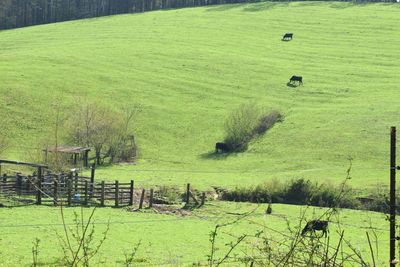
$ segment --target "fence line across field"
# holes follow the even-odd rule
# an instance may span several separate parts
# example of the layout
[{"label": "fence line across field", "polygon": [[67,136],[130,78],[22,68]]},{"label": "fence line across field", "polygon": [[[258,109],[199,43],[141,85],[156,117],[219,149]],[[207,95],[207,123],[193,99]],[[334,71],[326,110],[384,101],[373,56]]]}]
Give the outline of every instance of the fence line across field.
[{"label": "fence line across field", "polygon": [[[126,182],[121,182],[116,179],[113,183],[103,181],[99,182],[95,181],[95,166],[93,164],[90,177],[82,176],[75,172],[56,174],[47,173],[42,175],[41,169],[32,175],[25,176],[18,173],[14,176],[7,176],[5,173],[0,179],[0,194],[7,196],[15,195],[20,197],[19,201],[30,202],[35,201],[38,205],[51,202],[55,205],[59,205],[63,199],[68,207],[76,204],[83,205],[89,205],[96,204],[102,206],[106,206],[109,201],[113,201],[115,207],[126,206],[131,206],[135,203],[139,202],[139,209],[143,208],[143,204],[146,197],[149,209],[153,206],[154,198],[154,191],[152,188],[145,193],[146,189],[139,189],[135,189],[134,181]],[[205,192],[201,196],[200,202],[190,189],[190,184],[188,184],[186,190],[186,204],[188,205],[191,199],[199,206],[203,205],[205,201]],[[140,199],[136,199],[138,194],[142,190],[142,194],[140,195]],[[27,197],[24,200],[21,196]]]},{"label": "fence line across field", "polygon": [[[144,224],[158,222],[184,221],[200,220],[207,221],[213,221],[222,219],[226,219],[228,217],[225,215],[223,216],[199,216],[183,217],[164,219],[153,219],[141,220],[131,221],[133,220],[125,221],[104,221],[94,222],[91,224],[98,225],[104,225],[111,224],[109,225],[118,224]],[[22,228],[37,227],[60,226],[64,225],[60,223],[55,224],[39,224],[7,225],[0,225],[0,228]],[[373,230],[383,232],[389,232],[389,229],[374,227],[360,226],[360,225],[344,223],[340,222],[340,223],[334,221],[330,221],[330,223],[337,224],[354,227],[355,228],[359,228],[367,230]],[[288,216],[280,214],[275,215],[255,214],[245,215],[243,220],[247,220],[245,218],[254,218],[268,216],[291,218],[298,220],[301,217],[297,216]],[[266,226],[257,222],[251,221],[249,222],[262,226]],[[66,223],[66,225],[75,225],[72,223]],[[244,215],[236,215],[233,217],[239,217]],[[279,231],[269,227],[272,230]]]}]

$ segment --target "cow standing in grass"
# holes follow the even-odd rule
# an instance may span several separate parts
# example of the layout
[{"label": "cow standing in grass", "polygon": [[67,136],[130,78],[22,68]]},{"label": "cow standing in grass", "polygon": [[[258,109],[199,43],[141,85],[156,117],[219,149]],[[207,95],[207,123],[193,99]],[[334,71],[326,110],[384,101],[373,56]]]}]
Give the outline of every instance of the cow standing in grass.
[{"label": "cow standing in grass", "polygon": [[290,84],[295,84],[297,82],[302,85],[303,85],[303,81],[302,76],[298,76],[294,75],[290,78],[289,83]]},{"label": "cow standing in grass", "polygon": [[311,220],[313,221],[309,221],[303,229],[301,235],[304,236],[307,232],[311,232],[315,233],[317,231],[322,231],[323,235],[323,236],[327,237],[328,227],[328,221],[322,220]]},{"label": "cow standing in grass", "polygon": [[215,146],[215,151],[216,153],[223,152],[229,152],[229,146],[225,143],[221,142],[217,142]]},{"label": "cow standing in grass", "polygon": [[287,41],[292,40],[293,36],[293,33],[287,33],[283,36],[282,40],[285,41]]}]

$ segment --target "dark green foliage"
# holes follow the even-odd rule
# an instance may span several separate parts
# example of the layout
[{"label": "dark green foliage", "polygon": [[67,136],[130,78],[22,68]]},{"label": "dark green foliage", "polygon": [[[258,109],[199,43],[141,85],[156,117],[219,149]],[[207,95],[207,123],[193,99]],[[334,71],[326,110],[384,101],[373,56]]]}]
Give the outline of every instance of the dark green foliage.
[{"label": "dark green foliage", "polygon": [[294,180],[290,183],[288,185],[286,192],[284,192],[284,197],[282,198],[286,199],[287,203],[294,203],[292,204],[301,203],[307,203],[312,201],[314,195],[313,190],[314,192],[314,187],[309,180],[301,179],[297,179],[299,180]]},{"label": "dark green foliage", "polygon": [[28,1],[16,0],[0,0],[0,29],[14,28],[47,23],[51,23],[70,20],[111,15],[129,13],[134,13],[141,12],[164,9],[198,6],[212,5],[228,3],[251,2],[255,2],[248,0],[229,0],[225,1],[217,0],[206,1],[200,0],[170,0],[166,1],[154,0],[87,0],[59,0],[55,1],[43,0],[32,0]]},{"label": "dark green foliage", "polygon": [[244,104],[230,114],[225,123],[225,132],[226,134],[224,142],[228,147],[230,152],[241,152],[247,150],[249,142],[253,139],[258,137],[265,133],[269,129],[273,127],[276,122],[283,122],[283,116],[280,112],[275,110],[265,114],[253,103],[248,104]]},{"label": "dark green foliage", "polygon": [[303,204],[318,206],[329,207],[356,208],[364,207],[361,202],[357,200],[352,189],[347,187],[343,187],[333,186],[329,184],[318,184],[302,178],[300,179],[295,179],[285,184],[283,184],[275,180],[265,184],[259,185],[254,187],[240,188],[225,192],[222,196],[223,200],[242,202],[267,203],[284,203],[305,205]]},{"label": "dark green foliage", "polygon": [[175,186],[159,186],[155,191],[154,201],[155,203],[166,204],[175,204],[182,203],[183,199],[184,199],[183,194],[179,188]]},{"label": "dark green foliage", "polygon": [[118,111],[108,109],[96,102],[91,103],[79,103],[75,104],[76,108],[76,112],[71,115],[68,119],[68,138],[71,143],[82,146],[90,147],[94,149],[97,166],[103,164],[107,157],[110,163],[119,162],[125,162],[132,161],[137,155],[137,147],[134,132],[133,125],[135,117],[140,110],[139,106],[126,107],[122,108]]},{"label": "dark green foliage", "polygon": [[260,118],[258,123],[255,127],[252,132],[252,136],[262,135],[263,134],[269,129],[273,127],[275,123],[283,121],[284,117],[279,111],[274,110],[269,113],[265,115]]}]

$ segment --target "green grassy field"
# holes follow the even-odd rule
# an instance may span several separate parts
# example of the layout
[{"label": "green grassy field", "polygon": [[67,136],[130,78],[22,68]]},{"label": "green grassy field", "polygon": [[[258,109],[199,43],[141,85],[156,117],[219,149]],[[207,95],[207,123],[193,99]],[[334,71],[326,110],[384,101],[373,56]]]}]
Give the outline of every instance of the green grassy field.
[{"label": "green grassy field", "polygon": [[[396,52],[400,34],[397,21],[400,6],[395,4],[362,4],[331,2],[307,2],[273,3],[262,3],[215,6],[115,16],[38,26],[0,32],[0,114],[2,118],[1,130],[12,140],[13,146],[8,153],[9,158],[24,159],[31,148],[50,136],[54,113],[53,102],[59,97],[67,105],[73,106],[76,97],[101,101],[103,105],[113,108],[131,103],[141,103],[144,109],[137,121],[137,135],[141,153],[140,159],[136,165],[115,166],[98,170],[100,178],[125,180],[134,179],[142,185],[167,184],[181,185],[188,181],[200,188],[208,188],[214,185],[229,187],[259,183],[271,178],[286,179],[298,177],[322,180],[340,181],[344,178],[349,156],[353,158],[352,185],[364,189],[388,181],[388,140],[389,125],[399,125],[398,75],[400,55]],[[280,109],[286,116],[284,123],[277,125],[263,137],[251,143],[248,152],[222,157],[211,156],[215,142],[223,140],[223,123],[227,115],[241,103],[253,102],[263,107]],[[285,85],[292,74],[303,75],[304,85],[293,89]],[[292,42],[282,42],[280,38],[284,32],[295,32]],[[72,108],[64,111],[73,112]]]},{"label": "green grassy field", "polygon": [[[135,213],[120,209],[107,208],[97,209],[94,218],[96,237],[100,238],[101,234],[105,229],[108,221],[110,221],[110,229],[106,240],[98,255],[93,260],[94,266],[122,266],[124,254],[129,252],[141,240],[141,245],[135,260],[147,266],[161,265],[166,266],[189,266],[193,263],[199,262],[205,264],[210,250],[209,234],[217,224],[234,221],[237,217],[228,213],[241,213],[256,210],[251,216],[241,220],[238,224],[222,229],[217,239],[217,257],[221,257],[226,249],[224,245],[229,239],[228,232],[238,236],[242,234],[254,234],[266,226],[268,235],[274,236],[274,240],[282,237],[274,231],[288,233],[284,218],[288,219],[293,227],[298,224],[298,218],[304,212],[305,206],[273,205],[273,215],[264,215],[265,205],[258,206],[254,204],[241,204],[222,202],[213,202],[187,216],[168,215],[149,213]],[[39,207],[24,207],[9,209],[0,209],[0,231],[1,261],[0,266],[29,266],[32,261],[31,247],[36,237],[40,239],[40,246],[39,261],[46,266],[53,265],[62,255],[56,233],[63,235],[63,230],[59,208],[41,206]],[[383,214],[378,213],[347,210],[343,210],[332,220],[341,222],[340,228],[345,230],[345,236],[367,261],[371,261],[368,244],[365,232],[373,236],[371,225],[375,230],[378,240],[378,249],[374,252],[379,265],[387,262],[388,246],[388,224]],[[330,244],[337,244],[339,225],[331,222],[330,229]],[[80,213],[80,208],[68,208],[65,210],[67,227],[72,227],[73,210]],[[322,213],[325,209],[317,208],[308,208],[306,218],[311,219]],[[84,209],[84,213],[87,218],[91,209]],[[237,254],[243,249],[239,247]],[[247,254],[251,251],[247,246]]]},{"label": "green grassy field", "polygon": [[[214,186],[230,188],[258,184],[273,178],[281,180],[303,177],[319,181],[341,182],[345,177],[349,157],[353,158],[351,186],[364,190],[372,189],[378,184],[388,184],[389,126],[400,125],[398,78],[400,71],[398,45],[400,34],[397,28],[400,4],[362,4],[315,1],[311,2],[261,3],[213,6],[106,17],[31,27],[0,32],[0,132],[8,136],[12,143],[6,158],[29,161],[39,143],[53,135],[54,103],[60,98],[68,108],[65,113],[72,113],[77,97],[98,102],[111,108],[139,102],[144,108],[137,121],[137,135],[141,158],[133,165],[124,164],[98,168],[95,179],[122,180],[135,180],[137,186],[175,185],[182,188],[189,181],[195,189],[204,190]],[[138,241],[143,240],[137,259],[149,265],[189,265],[194,262],[206,262],[209,251],[209,234],[215,224],[236,219],[226,212],[243,212],[255,208],[254,204],[217,202],[210,202],[203,208],[183,217],[150,213],[134,213],[121,209],[103,208],[97,210],[95,218],[97,232],[104,230],[107,220],[111,221],[109,237],[95,260],[96,265],[120,266],[125,255]],[[31,262],[31,245],[36,237],[41,239],[40,262],[52,266],[61,255],[54,233],[62,231],[59,208],[35,207],[0,208],[0,266],[28,266]],[[224,138],[223,123],[227,115],[241,104],[250,102],[271,109],[280,109],[285,115],[285,121],[275,126],[264,136],[252,142],[247,152],[223,156],[212,155],[214,144]],[[360,251],[369,254],[365,233],[372,224],[379,237],[379,265],[387,263],[388,241],[387,222],[384,215],[378,213],[343,210],[339,215],[347,236]],[[263,225],[285,232],[285,216],[295,223],[302,207],[274,204],[274,215],[267,217],[263,215],[265,206],[261,206],[249,220],[257,224],[244,221],[228,230],[235,233],[253,232]],[[304,86],[293,88],[286,86],[292,74],[303,75]],[[331,224],[331,242],[338,242],[337,224]],[[294,32],[294,39],[288,43],[279,40],[285,32]],[[77,209],[67,208],[67,222],[72,223],[72,212]],[[310,208],[307,218],[319,213],[323,210]]]}]

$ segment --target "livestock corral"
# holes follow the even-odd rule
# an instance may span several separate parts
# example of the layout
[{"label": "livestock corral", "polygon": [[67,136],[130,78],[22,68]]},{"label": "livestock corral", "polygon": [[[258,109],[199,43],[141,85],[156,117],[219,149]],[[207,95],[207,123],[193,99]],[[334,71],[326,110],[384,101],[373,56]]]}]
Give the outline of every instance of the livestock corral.
[{"label": "livestock corral", "polygon": [[[136,189],[133,180],[127,183],[122,183],[117,180],[113,182],[99,181],[95,181],[95,163],[90,167],[91,171],[89,176],[82,176],[75,168],[69,172],[53,173],[47,169],[47,165],[38,164],[5,160],[0,160],[0,164],[13,164],[33,167],[39,169],[31,175],[25,175],[21,173],[15,173],[15,175],[3,174],[0,181],[0,195],[6,199],[21,203],[41,205],[48,204],[56,206],[61,205],[71,206],[76,205],[104,207],[108,205],[115,207],[132,207],[137,205],[139,210],[143,208],[147,204],[148,208],[152,208],[154,203],[159,204],[168,204],[170,201],[152,188],[146,191],[144,188]],[[201,193],[199,201],[191,189],[188,183],[182,200],[187,208],[193,201],[194,206],[200,207],[204,205],[206,197],[205,192]]]}]

